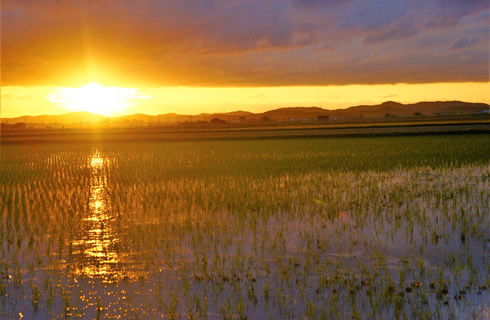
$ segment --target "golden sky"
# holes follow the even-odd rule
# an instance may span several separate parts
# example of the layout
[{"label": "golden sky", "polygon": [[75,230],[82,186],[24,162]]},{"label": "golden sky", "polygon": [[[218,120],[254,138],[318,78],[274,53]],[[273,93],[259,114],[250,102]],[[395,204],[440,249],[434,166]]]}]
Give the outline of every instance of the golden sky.
[{"label": "golden sky", "polygon": [[351,0],[125,0],[76,1],[62,0],[3,0],[1,9],[2,29],[1,72],[2,78],[1,117],[9,117],[30,114],[53,114],[82,109],[109,114],[141,112],[151,114],[173,112],[190,114],[242,109],[255,112],[286,106],[317,106],[332,108],[391,100],[406,102],[429,100],[459,100],[488,103],[489,59],[488,4],[487,0],[383,0],[373,1]]},{"label": "golden sky", "polygon": [[[390,100],[406,103],[410,103],[427,100],[436,101],[461,100],[469,102],[481,102],[490,103],[490,82],[485,83],[445,83],[423,84],[371,85],[322,86],[247,87],[229,88],[215,87],[168,87],[137,89],[129,89],[127,94],[131,95],[129,101],[122,109],[107,113],[102,109],[89,111],[106,115],[116,115],[142,113],[155,115],[167,113],[192,114],[235,111],[240,110],[255,112],[261,112],[280,107],[307,106],[316,106],[328,109],[334,109],[363,104],[375,104]],[[82,106],[78,109],[74,106],[66,106],[62,101],[54,103],[49,99],[67,88],[33,86],[35,87],[3,87],[2,92],[2,117],[14,117],[22,115],[49,114],[59,114],[86,109]],[[120,95],[126,94],[122,91]]]}]

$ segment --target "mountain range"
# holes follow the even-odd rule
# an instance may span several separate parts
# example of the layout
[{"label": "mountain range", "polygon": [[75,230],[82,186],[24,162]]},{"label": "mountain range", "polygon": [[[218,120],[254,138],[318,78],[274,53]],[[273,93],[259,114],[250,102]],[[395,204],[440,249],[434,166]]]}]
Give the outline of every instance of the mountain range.
[{"label": "mountain range", "polygon": [[299,119],[315,119],[319,116],[327,116],[332,119],[359,118],[379,118],[388,116],[403,117],[418,115],[443,115],[488,113],[490,109],[489,105],[485,103],[473,103],[458,101],[421,102],[410,104],[404,104],[392,101],[388,101],[377,105],[360,105],[342,109],[329,110],[317,107],[301,107],[279,108],[260,113],[255,113],[244,111],[237,111],[225,113],[203,113],[196,115],[183,115],[172,113],[156,115],[136,114],[114,117],[108,117],[83,111],[57,115],[24,116],[12,118],[2,118],[1,123],[13,124],[18,123],[53,125],[62,125],[75,126],[90,123],[94,124],[117,123],[137,124],[142,123],[163,124],[167,123],[209,121],[216,118],[226,121],[242,121],[266,119],[276,121]]}]

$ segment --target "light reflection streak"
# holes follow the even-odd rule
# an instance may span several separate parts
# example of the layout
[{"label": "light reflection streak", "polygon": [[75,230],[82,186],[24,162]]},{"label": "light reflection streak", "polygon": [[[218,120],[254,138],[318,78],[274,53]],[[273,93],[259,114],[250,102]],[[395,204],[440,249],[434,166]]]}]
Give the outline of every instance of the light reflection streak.
[{"label": "light reflection streak", "polygon": [[99,278],[106,282],[114,282],[124,277],[119,250],[121,240],[114,217],[111,212],[111,205],[107,188],[107,171],[110,164],[108,159],[103,157],[96,151],[90,159],[91,179],[88,208],[89,212],[88,216],[82,219],[80,227],[80,236],[73,242],[74,254],[78,261],[76,269],[76,274],[93,278]]}]

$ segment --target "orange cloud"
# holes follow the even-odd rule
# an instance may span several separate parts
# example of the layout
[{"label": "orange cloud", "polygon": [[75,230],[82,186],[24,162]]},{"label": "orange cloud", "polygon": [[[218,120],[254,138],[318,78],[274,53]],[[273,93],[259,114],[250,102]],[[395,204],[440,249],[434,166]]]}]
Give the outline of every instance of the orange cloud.
[{"label": "orange cloud", "polygon": [[476,0],[468,1],[414,0],[410,2],[387,0],[369,2],[357,0],[345,1],[258,0],[174,1],[152,0],[131,1],[127,0],[78,1],[4,0],[2,11],[2,78],[4,85],[80,85],[90,81],[98,81],[110,85],[149,86],[181,85],[198,86],[249,86],[316,85],[482,81],[488,81],[488,17],[484,1]]}]

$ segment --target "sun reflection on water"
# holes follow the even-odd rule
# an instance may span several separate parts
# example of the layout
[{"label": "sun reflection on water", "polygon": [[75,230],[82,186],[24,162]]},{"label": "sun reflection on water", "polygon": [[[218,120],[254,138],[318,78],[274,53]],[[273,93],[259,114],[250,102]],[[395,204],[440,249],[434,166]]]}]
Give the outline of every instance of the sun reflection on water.
[{"label": "sun reflection on water", "polygon": [[95,152],[90,160],[91,180],[88,208],[88,215],[81,221],[79,237],[72,243],[75,249],[74,254],[78,258],[76,270],[77,275],[103,279],[104,282],[114,282],[124,277],[119,251],[120,243],[120,233],[115,222],[115,218],[112,213],[108,191],[107,178],[107,169],[110,164],[108,159]]}]

